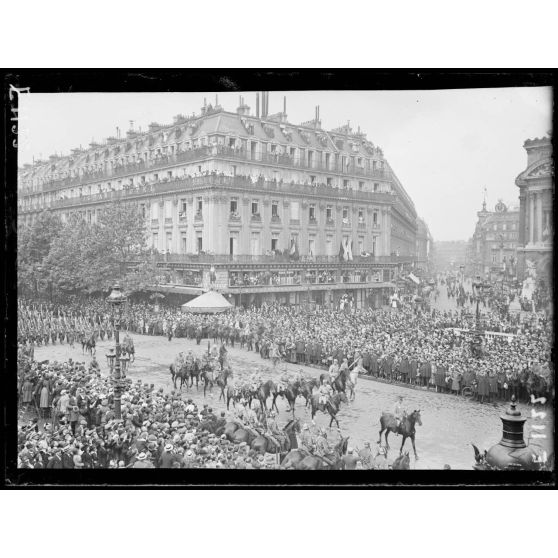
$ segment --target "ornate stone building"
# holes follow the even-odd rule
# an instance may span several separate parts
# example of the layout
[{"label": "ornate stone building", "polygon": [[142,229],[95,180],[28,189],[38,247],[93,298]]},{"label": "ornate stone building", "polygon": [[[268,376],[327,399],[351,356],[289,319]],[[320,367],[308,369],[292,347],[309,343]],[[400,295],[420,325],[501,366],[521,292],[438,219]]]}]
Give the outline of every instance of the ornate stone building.
[{"label": "ornate stone building", "polygon": [[486,202],[484,202],[482,210],[477,213],[478,219],[471,242],[472,251],[468,256],[469,262],[472,266],[471,274],[494,279],[498,278],[502,271],[507,279],[512,279],[516,276],[517,260],[517,248],[519,221],[519,210],[510,210],[501,200],[496,205],[494,211],[490,212],[486,210]]},{"label": "ornate stone building", "polygon": [[430,270],[432,262],[432,248],[433,242],[428,225],[426,223],[423,218],[418,218],[417,221],[416,248],[416,252],[415,265],[417,269],[427,272]]},{"label": "ornate stone building", "polygon": [[519,223],[518,268],[518,278],[523,281],[528,275],[542,281],[551,286],[552,276],[553,224],[552,214],[554,195],[552,145],[550,137],[544,137],[525,141],[524,148],[527,153],[527,168],[519,174],[515,181],[519,189],[520,210]]},{"label": "ornate stone building", "polygon": [[318,106],[313,119],[298,125],[288,122],[285,97],[282,112],[268,115],[268,92],[256,96],[256,112],[254,116],[242,96],[235,112],[224,111],[216,98],[214,107],[205,101],[199,115],[177,115],[169,126],[152,122],[147,132],[130,129],[124,137],[109,137],[102,143],[92,142],[87,149],[74,149],[69,156],[54,156],[19,169],[19,222],[30,223],[44,208],[58,212],[65,221],[72,212],[80,213],[92,223],[105,204],[120,200],[138,203],[146,219],[150,241],[170,290],[195,293],[195,289],[217,288],[238,304],[274,300],[297,305],[310,299],[324,305],[333,303],[344,294],[351,294],[358,306],[380,303],[402,265],[410,265],[416,254],[416,211],[413,203],[378,146],[374,145],[359,129],[355,132],[348,124],[328,131],[322,128]]}]

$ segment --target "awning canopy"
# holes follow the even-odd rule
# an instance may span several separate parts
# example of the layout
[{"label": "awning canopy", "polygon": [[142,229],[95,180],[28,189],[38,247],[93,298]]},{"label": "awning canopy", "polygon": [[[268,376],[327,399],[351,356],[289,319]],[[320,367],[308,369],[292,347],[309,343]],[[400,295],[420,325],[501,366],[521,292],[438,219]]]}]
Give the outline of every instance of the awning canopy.
[{"label": "awning canopy", "polygon": [[420,284],[420,279],[417,277],[412,273],[411,272],[408,276],[416,285]]},{"label": "awning canopy", "polygon": [[186,286],[169,284],[163,285],[146,287],[146,290],[155,292],[170,293],[189,295],[197,296],[203,294],[204,290],[198,287],[190,287]]},{"label": "awning canopy", "polygon": [[229,309],[233,306],[223,295],[215,291],[209,291],[186,303],[181,306],[183,312],[200,313],[209,313],[211,314],[223,312]]}]

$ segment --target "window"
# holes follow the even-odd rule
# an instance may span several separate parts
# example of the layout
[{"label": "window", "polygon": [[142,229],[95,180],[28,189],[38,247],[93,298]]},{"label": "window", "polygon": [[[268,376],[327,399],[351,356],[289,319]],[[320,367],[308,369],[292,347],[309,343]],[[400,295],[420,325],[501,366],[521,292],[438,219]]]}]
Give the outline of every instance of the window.
[{"label": "window", "polygon": [[201,197],[197,197],[197,211],[201,213],[203,208],[203,198]]},{"label": "window", "polygon": [[349,181],[348,179],[344,179],[343,182],[343,186],[344,188],[348,188],[349,186]]},{"label": "window", "polygon": [[158,233],[153,233],[152,236],[152,245],[154,249],[158,249]]},{"label": "window", "polygon": [[311,174],[310,179],[311,184],[314,184],[316,181],[316,176]]},{"label": "window", "polygon": [[363,208],[359,208],[358,211],[358,219],[359,223],[364,223],[364,210]]},{"label": "window", "polygon": [[299,203],[298,201],[294,201],[290,203],[291,213],[291,219],[296,220],[300,219],[299,214]]},{"label": "window", "polygon": [[232,172],[233,176],[236,176],[237,168],[237,166],[236,165],[232,165]]},{"label": "window", "polygon": [[278,249],[279,236],[277,233],[273,233],[272,235],[271,244],[271,251],[274,251]]},{"label": "window", "polygon": [[198,253],[201,253],[203,249],[203,240],[201,235],[197,237],[197,249]]},{"label": "window", "polygon": [[272,201],[271,210],[272,208],[272,217],[278,217],[278,212],[279,202],[277,201]]},{"label": "window", "polygon": [[238,210],[238,201],[236,198],[232,198],[230,201],[230,213],[232,214],[236,214]]},{"label": "window", "polygon": [[373,190],[374,188],[374,192],[378,192],[379,190],[379,185],[378,183],[374,183]]},{"label": "window", "polygon": [[312,221],[316,219],[315,212],[315,205],[313,204],[312,203],[309,207],[309,219]]},{"label": "window", "polygon": [[[158,175],[156,172],[154,175],[154,180],[157,181],[158,181]],[[120,185],[120,180],[119,182],[119,187]]]},{"label": "window", "polygon": [[252,215],[255,215],[259,213],[259,207],[258,200],[253,200],[252,203],[251,209]]},{"label": "window", "polygon": [[145,184],[146,180],[146,176],[144,175],[142,176],[141,177],[141,183],[142,185]]},{"label": "window", "polygon": [[376,253],[376,246],[377,238],[375,235],[372,239],[372,255],[375,255]]},{"label": "window", "polygon": [[173,175],[172,171],[168,171],[167,174],[168,179],[171,179]]},{"label": "window", "polygon": [[326,153],[325,156],[325,165],[328,170],[330,166],[330,153]]},{"label": "window", "polygon": [[315,237],[311,237],[309,238],[308,253],[311,257],[312,256],[315,254]]},{"label": "window", "polygon": [[270,148],[271,152],[271,153],[275,153],[276,151],[276,147],[278,147],[274,144],[271,144]]},{"label": "window", "polygon": [[167,232],[166,235],[166,250],[170,252],[172,247],[172,232]]},{"label": "window", "polygon": [[202,171],[202,166],[200,165],[198,165],[198,172],[201,173]]},{"label": "window", "polygon": [[252,232],[251,235],[251,255],[255,256],[256,255],[260,255],[260,233],[258,232]]},{"label": "window", "polygon": [[332,179],[331,177],[327,177],[326,179],[326,183],[328,186],[332,186]]},{"label": "window", "polygon": [[364,188],[364,183],[363,181],[359,181],[359,190],[363,190]]},{"label": "window", "polygon": [[360,158],[357,158],[357,164],[360,166],[362,166],[362,158],[358,157]]},{"label": "window", "polygon": [[327,205],[326,208],[326,219],[328,220],[332,220],[332,207],[331,205]]},{"label": "window", "polygon": [[186,216],[187,208],[187,200],[184,198],[183,197],[180,201],[180,209],[181,217],[185,217]]},{"label": "window", "polygon": [[498,255],[497,251],[493,251],[492,254],[492,263],[497,263],[497,253]]},{"label": "window", "polygon": [[345,206],[344,208],[343,206],[342,215],[343,223],[348,223],[349,217],[349,208]]},{"label": "window", "polygon": [[186,252],[187,254],[187,237],[185,233],[182,233],[181,238],[181,252],[185,254]]},{"label": "window", "polygon": [[373,224],[375,224],[375,226],[378,222],[378,211],[376,210],[374,210],[373,215]]},{"label": "window", "polygon": [[[235,138],[229,138],[229,147],[234,148],[235,146]],[[232,167],[235,168],[237,167]]]},{"label": "window", "polygon": [[328,235],[326,238],[326,255],[330,256],[334,255],[333,252],[333,237],[332,235]]}]

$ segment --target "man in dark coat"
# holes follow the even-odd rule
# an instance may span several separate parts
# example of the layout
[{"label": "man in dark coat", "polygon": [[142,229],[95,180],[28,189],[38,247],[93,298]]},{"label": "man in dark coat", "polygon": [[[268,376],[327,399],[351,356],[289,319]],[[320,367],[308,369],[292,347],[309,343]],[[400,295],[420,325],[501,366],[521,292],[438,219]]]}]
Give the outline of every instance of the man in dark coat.
[{"label": "man in dark coat", "polygon": [[54,451],[54,453],[50,458],[47,463],[46,469],[60,469],[64,468],[63,465],[61,457],[61,451],[58,447]]}]

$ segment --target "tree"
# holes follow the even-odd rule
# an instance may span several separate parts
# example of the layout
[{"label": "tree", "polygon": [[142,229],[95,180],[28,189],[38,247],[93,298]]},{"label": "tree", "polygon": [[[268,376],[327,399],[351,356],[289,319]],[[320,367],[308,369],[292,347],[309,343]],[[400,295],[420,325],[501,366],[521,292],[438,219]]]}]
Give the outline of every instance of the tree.
[{"label": "tree", "polygon": [[24,225],[18,229],[17,252],[18,280],[18,288],[23,291],[27,290],[38,291],[40,284],[39,279],[45,278],[47,274],[45,263],[53,243],[59,236],[63,226],[58,216],[50,211],[46,210],[39,214],[36,220],[30,226]]}]

